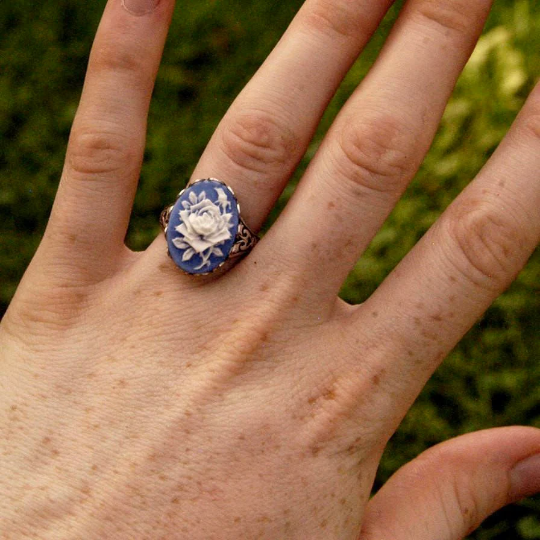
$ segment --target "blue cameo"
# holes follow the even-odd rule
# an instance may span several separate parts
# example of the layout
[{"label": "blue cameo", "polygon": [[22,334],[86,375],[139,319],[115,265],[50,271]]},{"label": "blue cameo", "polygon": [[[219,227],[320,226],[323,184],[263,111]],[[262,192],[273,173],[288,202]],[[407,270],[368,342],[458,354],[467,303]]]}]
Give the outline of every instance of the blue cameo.
[{"label": "blue cameo", "polygon": [[167,228],[166,236],[170,255],[176,264],[184,271],[191,274],[208,274],[217,268],[227,259],[236,239],[239,223],[239,213],[238,204],[231,190],[224,184],[216,180],[206,179],[194,183],[183,191],[172,209]]}]

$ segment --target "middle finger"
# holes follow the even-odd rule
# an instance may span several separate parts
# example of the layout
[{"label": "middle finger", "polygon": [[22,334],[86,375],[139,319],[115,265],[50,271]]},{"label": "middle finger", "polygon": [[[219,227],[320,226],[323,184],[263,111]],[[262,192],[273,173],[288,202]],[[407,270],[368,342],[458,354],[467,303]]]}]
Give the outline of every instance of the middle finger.
[{"label": "middle finger", "polygon": [[443,112],[455,84],[480,34],[491,6],[491,0],[408,0],[375,65],[338,116],[290,202],[276,224],[265,238],[266,252],[258,254],[271,258],[278,250],[284,268],[302,276],[304,283],[311,283],[305,293],[321,302],[326,299],[331,304],[349,270],[376,233],[416,172],[433,139]]}]

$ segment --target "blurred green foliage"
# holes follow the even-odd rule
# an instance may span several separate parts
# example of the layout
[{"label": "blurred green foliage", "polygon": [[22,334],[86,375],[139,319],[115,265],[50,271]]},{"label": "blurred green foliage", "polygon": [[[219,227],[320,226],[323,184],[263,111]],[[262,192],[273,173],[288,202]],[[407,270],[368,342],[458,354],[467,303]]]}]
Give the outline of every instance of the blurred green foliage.
[{"label": "blurred green foliage", "polygon": [[[81,2],[70,0],[17,1],[0,3],[0,274],[0,314],[4,311],[38,244],[50,210],[61,169],[70,126],[77,107],[92,39],[105,1]],[[158,79],[150,115],[146,157],[127,242],[133,249],[144,249],[158,232],[157,217],[164,203],[171,200],[184,184],[222,114],[267,55],[299,7],[302,1],[199,0],[179,3]],[[474,176],[502,138],[540,72],[540,15],[532,0],[498,0],[484,34],[453,95],[434,144],[414,182],[343,287],[342,296],[350,302],[362,302],[417,241],[447,205]],[[427,386],[387,448],[377,481],[379,486],[394,470],[429,446],[459,434],[483,428],[513,424],[540,425],[540,296],[539,292],[540,258],[538,250],[512,287],[496,303],[462,341]],[[281,198],[268,224],[273,221],[292,193],[295,184],[338,110],[370,67],[399,10],[399,4],[393,8],[362,58],[356,63],[333,100],[297,174]],[[500,511],[470,537],[479,540],[540,538],[539,499],[532,499]]]}]

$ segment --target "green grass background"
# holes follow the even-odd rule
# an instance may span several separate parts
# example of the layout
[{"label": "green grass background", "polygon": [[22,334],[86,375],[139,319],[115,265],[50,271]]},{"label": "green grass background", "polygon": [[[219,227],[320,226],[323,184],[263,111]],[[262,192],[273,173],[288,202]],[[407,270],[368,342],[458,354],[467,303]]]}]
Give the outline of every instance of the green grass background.
[{"label": "green grass background", "polygon": [[[91,43],[105,0],[86,2],[70,0],[19,0],[0,4],[0,315],[5,309],[41,238],[57,187],[70,126],[77,107]],[[127,242],[133,249],[144,249],[158,233],[157,214],[184,184],[222,114],[271,49],[299,7],[302,0],[192,0],[184,0],[177,8],[152,104],[146,157]],[[532,0],[498,0],[494,8],[481,41],[458,84],[432,148],[414,182],[345,284],[342,294],[348,301],[361,302],[417,241],[446,206],[473,177],[501,140],[540,72],[540,11]],[[492,426],[519,424],[540,426],[540,317],[540,255],[537,251],[517,280],[466,336],[429,383],[387,449],[376,484],[380,485],[394,470],[427,447],[459,434]],[[488,520],[472,537],[479,540],[540,538],[539,498],[508,507]],[[300,176],[335,114],[365,74],[399,11],[397,5],[338,91],[295,178]],[[294,188],[294,179],[277,205],[270,223],[283,207]]]}]

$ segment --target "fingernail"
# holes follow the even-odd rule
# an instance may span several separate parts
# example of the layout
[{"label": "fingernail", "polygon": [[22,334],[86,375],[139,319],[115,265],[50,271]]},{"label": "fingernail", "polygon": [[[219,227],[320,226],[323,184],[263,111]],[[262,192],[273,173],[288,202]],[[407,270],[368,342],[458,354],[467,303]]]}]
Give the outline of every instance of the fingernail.
[{"label": "fingernail", "polygon": [[122,0],[122,4],[125,9],[132,14],[139,16],[147,14],[153,12],[160,0]]},{"label": "fingernail", "polygon": [[525,459],[517,464],[512,470],[510,474],[511,487],[510,492],[510,496],[515,500],[534,495],[540,491],[540,454],[537,454]]}]

